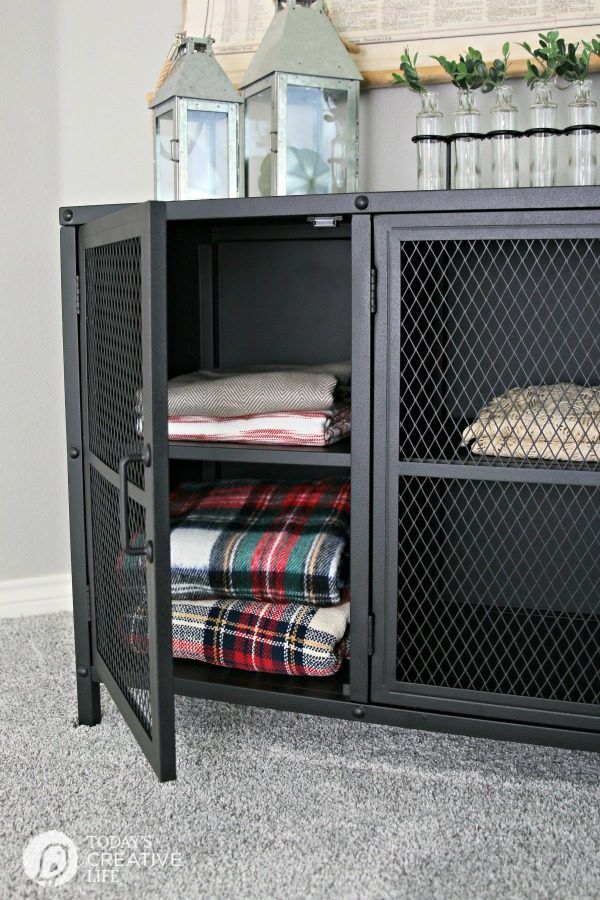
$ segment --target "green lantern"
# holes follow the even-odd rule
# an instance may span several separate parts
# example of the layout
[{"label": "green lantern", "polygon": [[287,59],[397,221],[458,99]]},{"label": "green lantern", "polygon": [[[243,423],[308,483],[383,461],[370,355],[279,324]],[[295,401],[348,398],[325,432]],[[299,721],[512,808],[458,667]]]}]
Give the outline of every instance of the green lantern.
[{"label": "green lantern", "polygon": [[360,73],[328,18],[323,0],[277,0],[274,17],[242,82],[245,112],[244,143],[246,196],[343,193],[358,191],[358,133]]},{"label": "green lantern", "polygon": [[208,199],[240,196],[240,167],[239,140],[241,99],[213,54],[211,37],[196,38],[179,35],[175,60],[165,81],[159,89],[151,103],[154,114],[154,145],[155,197],[160,200]]}]

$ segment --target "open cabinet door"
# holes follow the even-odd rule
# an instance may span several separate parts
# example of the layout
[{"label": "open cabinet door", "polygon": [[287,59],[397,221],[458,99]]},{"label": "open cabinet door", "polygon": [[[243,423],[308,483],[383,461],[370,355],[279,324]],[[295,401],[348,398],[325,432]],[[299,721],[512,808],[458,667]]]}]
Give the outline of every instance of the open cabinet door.
[{"label": "open cabinet door", "polygon": [[81,295],[81,356],[87,539],[91,602],[93,664],[161,781],[175,778],[175,755],[169,555],[166,329],[166,222],[163,204],[149,203],[131,207],[83,226],[79,232],[79,264]]}]

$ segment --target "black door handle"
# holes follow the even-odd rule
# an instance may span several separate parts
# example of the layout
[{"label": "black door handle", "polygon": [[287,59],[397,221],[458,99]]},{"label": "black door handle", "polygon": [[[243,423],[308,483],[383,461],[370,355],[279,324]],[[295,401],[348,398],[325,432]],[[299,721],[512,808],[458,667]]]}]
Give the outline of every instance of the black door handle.
[{"label": "black door handle", "polygon": [[127,471],[129,465],[136,462],[141,462],[145,467],[149,467],[151,463],[151,454],[150,447],[146,446],[142,452],[127,454],[120,459],[119,466],[119,517],[121,546],[125,554],[132,556],[145,556],[148,561],[152,562],[153,556],[153,550],[152,543],[148,541],[142,546],[132,546],[129,537],[129,501]]}]

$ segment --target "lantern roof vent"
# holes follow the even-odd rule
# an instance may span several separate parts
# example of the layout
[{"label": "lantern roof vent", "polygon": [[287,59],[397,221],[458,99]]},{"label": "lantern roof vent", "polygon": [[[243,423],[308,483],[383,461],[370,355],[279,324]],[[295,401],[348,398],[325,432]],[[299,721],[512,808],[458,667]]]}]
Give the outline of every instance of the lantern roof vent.
[{"label": "lantern roof vent", "polygon": [[274,17],[242,80],[243,88],[255,83],[276,72],[317,77],[326,77],[362,81],[362,76],[329,19],[322,0],[277,0]]},{"label": "lantern roof vent", "polygon": [[174,62],[165,80],[156,93],[149,105],[153,108],[175,97],[181,97],[200,100],[241,103],[242,99],[214,56],[212,46],[215,40],[209,36],[201,38],[184,36],[179,39]]}]

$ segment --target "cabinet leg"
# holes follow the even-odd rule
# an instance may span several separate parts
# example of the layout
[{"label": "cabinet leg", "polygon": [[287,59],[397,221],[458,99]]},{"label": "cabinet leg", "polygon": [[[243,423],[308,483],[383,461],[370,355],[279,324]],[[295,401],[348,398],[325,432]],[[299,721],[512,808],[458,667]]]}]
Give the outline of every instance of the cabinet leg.
[{"label": "cabinet leg", "polygon": [[100,685],[92,680],[90,670],[83,667],[77,667],[77,687],[78,719],[79,725],[83,725],[92,726],[98,724],[101,720]]}]

